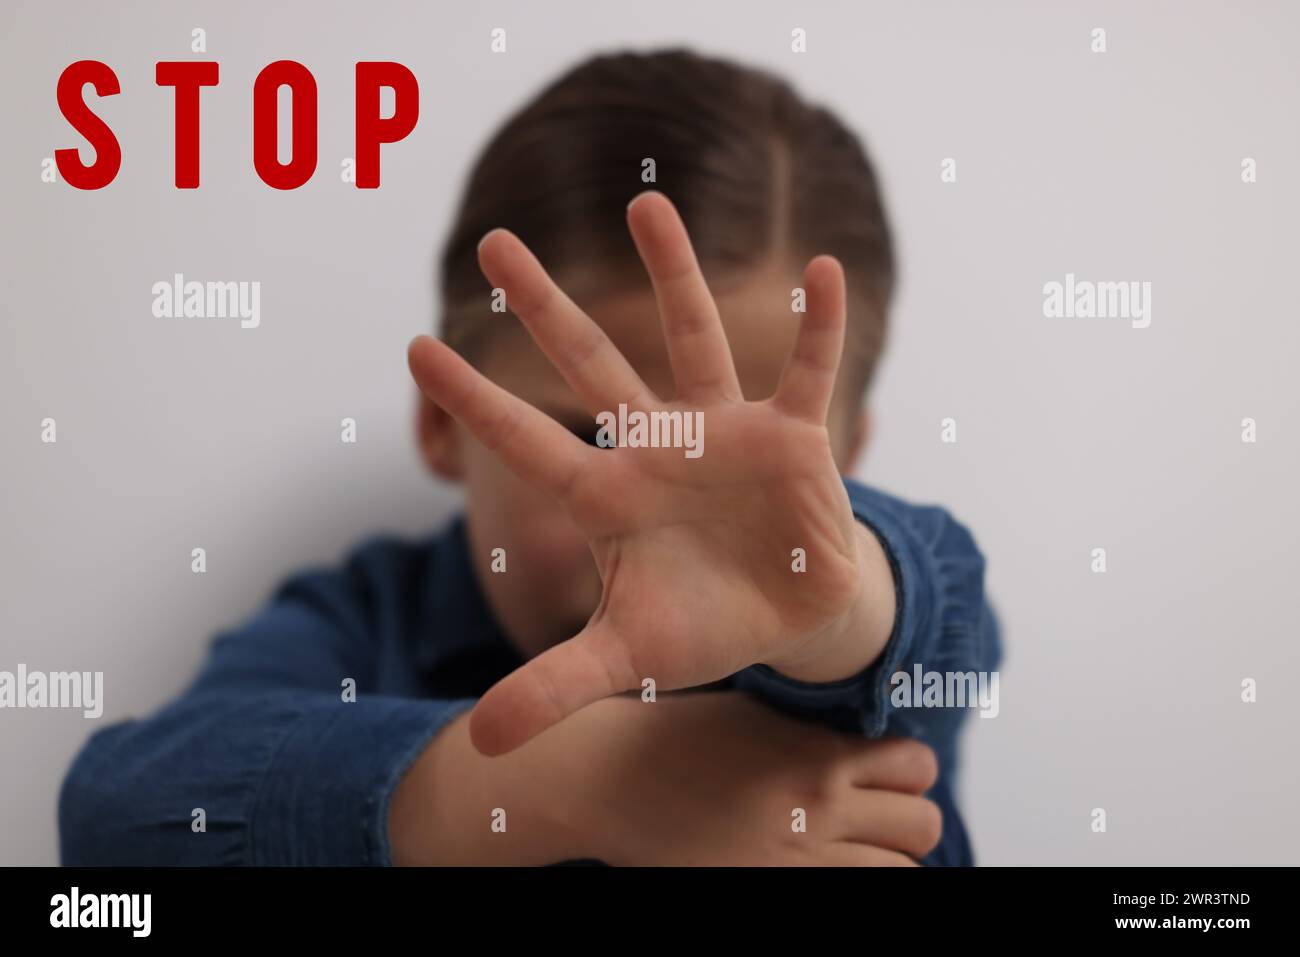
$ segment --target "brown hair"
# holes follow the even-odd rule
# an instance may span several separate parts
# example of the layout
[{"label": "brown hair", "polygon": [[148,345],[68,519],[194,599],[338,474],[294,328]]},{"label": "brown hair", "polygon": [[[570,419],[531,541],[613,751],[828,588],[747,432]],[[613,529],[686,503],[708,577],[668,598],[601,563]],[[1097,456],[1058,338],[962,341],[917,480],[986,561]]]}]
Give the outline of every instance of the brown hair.
[{"label": "brown hair", "polygon": [[[626,52],[596,56],[568,71],[507,120],[483,149],[472,171],[441,259],[443,338],[473,362],[494,323],[475,251],[487,231],[502,225],[520,237],[559,283],[567,266],[596,263],[612,285],[638,274],[647,281],[626,225],[625,205],[643,189],[658,188],[674,201],[688,230],[706,279],[714,286],[738,278],[775,254],[784,254],[798,270],[819,252],[835,255],[845,267],[850,299],[843,386],[856,402],[865,393],[884,341],[886,308],[894,285],[894,259],[890,233],[873,169],[857,137],[828,110],[805,103],[785,81],[768,73],[682,49],[645,53]],[[641,182],[642,162],[655,160],[656,182]]]}]

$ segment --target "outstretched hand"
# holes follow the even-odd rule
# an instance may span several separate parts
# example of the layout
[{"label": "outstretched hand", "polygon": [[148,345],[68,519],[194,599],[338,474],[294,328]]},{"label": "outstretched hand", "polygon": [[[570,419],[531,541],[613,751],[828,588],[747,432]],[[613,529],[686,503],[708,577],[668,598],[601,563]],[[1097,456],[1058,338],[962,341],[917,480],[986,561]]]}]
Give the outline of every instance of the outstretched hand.
[{"label": "outstretched hand", "polygon": [[[842,266],[833,256],[816,256],[804,269],[807,308],[775,394],[758,402],[744,399],[721,320],[677,210],[664,194],[651,190],[628,204],[628,225],[654,288],[676,386],[671,402],[654,395],[599,326],[567,297],[524,244],[506,229],[492,230],[479,245],[480,267],[593,417],[620,410],[698,415],[706,439],[697,458],[678,447],[591,447],[543,413],[487,379],[444,343],[422,335],[409,346],[409,367],[421,390],[469,430],[523,480],[552,495],[586,536],[598,566],[604,594],[584,630],[535,657],[491,688],[476,705],[469,724],[473,742],[482,754],[507,753],[583,706],[612,694],[640,688],[647,677],[663,690],[709,684],[760,661],[794,676],[844,677],[870,664],[883,646],[895,615],[888,565],[873,535],[856,521],[831,450],[826,422],[845,334],[846,291]],[[802,549],[807,571],[795,571],[797,549]]]}]

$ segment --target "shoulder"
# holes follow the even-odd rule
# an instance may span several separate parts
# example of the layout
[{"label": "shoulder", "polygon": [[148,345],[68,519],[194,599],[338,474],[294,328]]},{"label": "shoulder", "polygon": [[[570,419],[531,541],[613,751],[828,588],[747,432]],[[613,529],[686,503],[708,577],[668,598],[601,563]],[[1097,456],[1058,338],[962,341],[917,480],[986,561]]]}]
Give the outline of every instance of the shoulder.
[{"label": "shoulder", "polygon": [[296,625],[311,628],[326,621],[342,633],[361,637],[372,633],[378,623],[398,621],[410,613],[434,574],[440,553],[445,550],[447,538],[456,534],[457,517],[438,530],[421,536],[404,536],[390,533],[372,534],[358,540],[335,561],[305,565],[281,577],[272,587],[267,605],[249,625],[255,630],[270,628],[275,631]]},{"label": "shoulder", "polygon": [[275,593],[278,598],[289,592],[341,592],[360,597],[369,592],[409,582],[422,576],[436,560],[440,550],[448,538],[457,533],[458,517],[437,531],[419,537],[405,536],[389,533],[372,534],[355,542],[340,559],[332,563],[319,563],[303,567],[282,579],[276,587]]}]

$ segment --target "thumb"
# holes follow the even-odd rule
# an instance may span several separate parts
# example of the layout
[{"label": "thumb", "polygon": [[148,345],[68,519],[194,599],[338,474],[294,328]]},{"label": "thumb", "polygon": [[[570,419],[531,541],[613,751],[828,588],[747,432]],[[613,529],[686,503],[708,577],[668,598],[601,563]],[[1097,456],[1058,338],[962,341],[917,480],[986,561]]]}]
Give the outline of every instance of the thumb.
[{"label": "thumb", "polygon": [[617,693],[639,687],[639,680],[631,666],[625,643],[606,623],[589,623],[578,635],[547,650],[498,682],[481,698],[471,713],[469,727],[471,741],[481,754],[492,756],[508,753],[586,705]]}]

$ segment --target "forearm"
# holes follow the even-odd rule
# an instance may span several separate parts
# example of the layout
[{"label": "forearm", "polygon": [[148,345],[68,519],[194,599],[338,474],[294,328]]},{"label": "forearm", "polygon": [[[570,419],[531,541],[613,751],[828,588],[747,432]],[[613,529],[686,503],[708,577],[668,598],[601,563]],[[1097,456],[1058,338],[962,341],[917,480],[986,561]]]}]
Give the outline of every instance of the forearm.
[{"label": "forearm", "polygon": [[393,794],[387,821],[394,865],[544,865],[572,859],[601,858],[607,849],[598,843],[604,829],[590,800],[592,775],[603,773],[600,742],[610,736],[613,725],[639,703],[615,697],[591,704],[511,753],[489,758],[478,752],[469,737],[467,712],[449,723],[414,762]]}]

